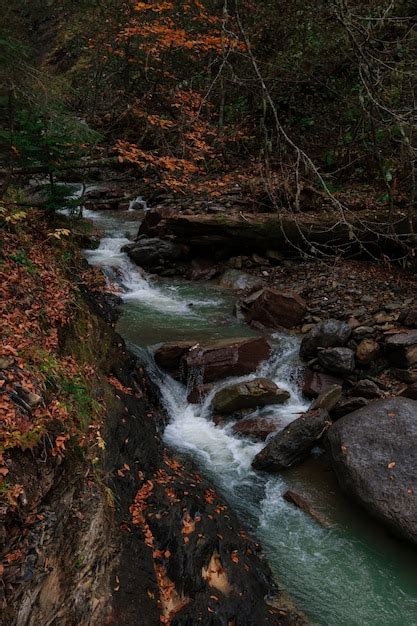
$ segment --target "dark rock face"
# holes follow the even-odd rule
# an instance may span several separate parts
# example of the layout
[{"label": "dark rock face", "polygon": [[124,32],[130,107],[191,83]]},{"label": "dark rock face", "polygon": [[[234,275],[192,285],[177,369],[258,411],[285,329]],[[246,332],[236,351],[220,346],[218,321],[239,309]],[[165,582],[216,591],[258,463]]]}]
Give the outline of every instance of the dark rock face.
[{"label": "dark rock face", "polygon": [[364,379],[357,382],[352,388],[351,393],[353,396],[366,398],[371,399],[380,398],[383,394],[382,390],[376,383],[368,379]]},{"label": "dark rock face", "polygon": [[150,238],[144,237],[136,241],[123,247],[122,251],[126,252],[131,260],[145,269],[153,269],[159,267],[164,267],[176,261],[183,255],[183,251],[182,247],[175,244],[170,241],[157,238]]},{"label": "dark rock face", "polygon": [[233,433],[254,439],[264,441],[269,435],[277,430],[277,426],[273,421],[266,418],[252,418],[242,419],[237,422],[233,428]]},{"label": "dark rock face", "polygon": [[170,372],[179,369],[183,355],[187,353],[195,343],[188,341],[180,341],[176,342],[164,343],[160,348],[158,348],[154,355],[155,361],[159,367]]},{"label": "dark rock face", "polygon": [[240,410],[257,408],[272,404],[283,404],[290,396],[288,391],[280,389],[273,381],[263,378],[258,378],[252,380],[225,387],[217,392],[213,400],[213,406],[215,411],[222,414],[230,414]]},{"label": "dark rock face", "polygon": [[221,340],[209,343],[175,342],[165,344],[158,349],[155,354],[155,361],[162,368],[170,372],[174,377],[181,378],[186,381],[191,372],[199,371],[199,380],[203,383],[208,383],[232,376],[242,376],[254,372],[262,362],[268,359],[271,353],[271,346],[265,337]]},{"label": "dark rock face", "polygon": [[411,366],[417,363],[417,330],[410,330],[410,331],[389,336],[385,342],[385,349],[386,355],[391,364],[398,368],[402,368],[406,369]]},{"label": "dark rock face", "polygon": [[315,325],[310,331],[302,340],[300,348],[300,356],[304,359],[308,359],[316,356],[319,348],[329,348],[345,346],[351,335],[352,329],[347,323],[333,319],[329,319]]},{"label": "dark rock face", "polygon": [[344,417],[333,425],[328,434],[333,465],[342,488],[364,506],[367,511],[389,527],[396,533],[417,544],[417,501],[416,497],[417,483],[417,402],[406,398],[397,397],[377,401]]},{"label": "dark rock face", "polygon": [[343,376],[347,376],[353,372],[355,368],[355,356],[352,349],[340,347],[330,348],[321,350],[318,356],[319,364],[325,371]]},{"label": "dark rock face", "polygon": [[367,405],[369,401],[365,398],[361,397],[354,397],[344,400],[337,404],[335,408],[331,412],[331,418],[335,421],[340,418]]},{"label": "dark rock face", "polygon": [[302,392],[309,398],[315,398],[329,390],[333,385],[342,385],[342,380],[339,378],[319,372],[317,372],[307,368],[304,372],[302,384]]},{"label": "dark rock face", "polygon": [[295,464],[300,462],[306,458],[311,450],[318,442],[331,423],[327,412],[323,410],[315,410],[307,413],[292,422],[276,435],[271,440],[266,446],[253,460],[252,465],[253,469],[275,472],[286,469]]},{"label": "dark rock face", "polygon": [[267,328],[292,328],[300,324],[306,312],[306,304],[302,298],[297,294],[290,292],[283,292],[270,288],[265,288],[252,297],[245,299],[242,304],[245,317],[248,323],[255,323]]}]

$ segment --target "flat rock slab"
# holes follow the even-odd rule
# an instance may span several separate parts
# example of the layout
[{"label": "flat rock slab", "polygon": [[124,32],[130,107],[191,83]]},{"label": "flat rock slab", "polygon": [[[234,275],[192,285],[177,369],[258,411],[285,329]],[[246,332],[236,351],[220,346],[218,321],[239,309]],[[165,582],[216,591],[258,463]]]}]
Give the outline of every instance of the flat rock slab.
[{"label": "flat rock slab", "polygon": [[341,487],[354,498],[370,513],[398,534],[417,545],[417,402],[406,398],[398,397],[376,401],[342,418],[332,426],[328,434],[333,465]]},{"label": "flat rock slab", "polygon": [[198,379],[200,384],[207,383],[233,376],[243,376],[254,372],[262,362],[268,359],[271,353],[271,346],[265,337],[228,339],[211,342],[172,342],[164,344],[156,351],[155,356],[156,363],[175,377],[187,382],[190,376]]}]

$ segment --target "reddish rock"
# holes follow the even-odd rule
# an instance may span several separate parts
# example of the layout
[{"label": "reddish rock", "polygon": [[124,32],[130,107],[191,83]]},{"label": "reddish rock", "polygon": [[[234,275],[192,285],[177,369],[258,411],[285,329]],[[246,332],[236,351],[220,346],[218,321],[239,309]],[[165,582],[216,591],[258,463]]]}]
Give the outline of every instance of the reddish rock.
[{"label": "reddish rock", "polygon": [[302,390],[303,394],[310,398],[315,398],[326,392],[335,385],[342,385],[342,380],[336,377],[326,374],[320,372],[316,372],[308,368],[304,372],[302,384]]},{"label": "reddish rock", "polygon": [[183,364],[185,379],[192,370],[200,370],[202,382],[207,383],[233,376],[242,376],[254,372],[262,362],[268,359],[271,353],[271,346],[265,337],[251,338],[229,340],[221,340],[207,344],[202,344],[195,346],[184,355],[181,360]]},{"label": "reddish rock", "polygon": [[208,383],[232,376],[240,376],[249,374],[255,371],[262,362],[268,359],[271,353],[271,346],[265,337],[258,337],[254,338],[243,338],[218,340],[213,342],[204,342],[200,343],[180,341],[163,344],[155,353],[155,361],[162,368],[168,371],[175,377],[180,377],[186,381],[190,372],[198,372],[202,383]]},{"label": "reddish rock", "polygon": [[246,418],[248,419],[243,419],[236,423],[233,429],[234,433],[255,439],[264,441],[269,435],[277,430],[277,425],[273,421],[266,418]]},{"label": "reddish rock", "polygon": [[158,366],[165,370],[171,371],[179,369],[182,357],[196,342],[184,341],[179,341],[177,342],[171,342],[163,344],[155,353],[154,358]]},{"label": "reddish rock", "polygon": [[268,328],[292,328],[300,324],[306,312],[306,303],[298,294],[291,292],[284,292],[271,288],[265,288],[256,294],[256,297],[249,298],[243,301],[243,307],[245,310],[245,318],[250,323],[255,323]]}]

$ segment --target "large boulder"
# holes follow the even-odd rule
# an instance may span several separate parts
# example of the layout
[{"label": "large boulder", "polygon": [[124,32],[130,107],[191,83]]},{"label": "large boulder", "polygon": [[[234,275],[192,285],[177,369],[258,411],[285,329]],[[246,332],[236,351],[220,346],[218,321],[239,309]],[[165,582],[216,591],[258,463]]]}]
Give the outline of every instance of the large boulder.
[{"label": "large boulder", "polygon": [[218,391],[214,397],[213,402],[213,408],[217,413],[226,414],[230,414],[240,410],[253,409],[273,404],[283,404],[290,396],[290,392],[279,388],[273,381],[263,378],[257,378],[252,380],[246,381],[225,387]]},{"label": "large boulder", "polygon": [[292,328],[300,324],[306,312],[306,303],[298,294],[291,292],[285,292],[270,288],[265,288],[243,301],[242,306],[245,318],[248,323],[255,323],[264,327],[271,328]]},{"label": "large boulder", "polygon": [[300,356],[304,359],[309,359],[316,356],[319,348],[329,348],[345,346],[351,336],[352,330],[350,326],[346,323],[335,319],[329,319],[315,325],[303,338],[300,347]]},{"label": "large boulder", "polygon": [[328,434],[333,465],[341,487],[361,504],[367,511],[389,527],[396,533],[417,544],[417,402],[406,398],[397,397],[373,402],[367,406],[345,416],[333,425]]},{"label": "large boulder", "polygon": [[411,330],[406,332],[390,335],[385,341],[385,349],[386,355],[390,363],[396,367],[406,369],[417,363],[417,330]]},{"label": "large boulder", "polygon": [[337,347],[333,348],[321,349],[318,356],[319,365],[327,372],[342,376],[348,376],[355,370],[355,353],[351,349],[344,347]]},{"label": "large boulder", "polygon": [[186,381],[192,373],[201,385],[232,376],[242,376],[254,372],[262,362],[268,359],[271,353],[271,346],[265,337],[226,339],[211,342],[171,342],[163,345],[155,352],[155,361],[162,369],[166,369],[175,377]]},{"label": "large boulder", "polygon": [[306,458],[311,450],[321,438],[331,424],[327,411],[321,410],[313,410],[306,413],[289,424],[283,430],[273,437],[263,450],[256,455],[252,463],[253,469],[275,472],[286,469],[295,464],[300,462]]},{"label": "large boulder", "polygon": [[151,270],[155,268],[170,266],[174,262],[178,261],[183,256],[184,248],[170,241],[157,238],[153,238],[141,237],[138,241],[125,245],[121,250],[127,253],[130,259],[143,268]]}]

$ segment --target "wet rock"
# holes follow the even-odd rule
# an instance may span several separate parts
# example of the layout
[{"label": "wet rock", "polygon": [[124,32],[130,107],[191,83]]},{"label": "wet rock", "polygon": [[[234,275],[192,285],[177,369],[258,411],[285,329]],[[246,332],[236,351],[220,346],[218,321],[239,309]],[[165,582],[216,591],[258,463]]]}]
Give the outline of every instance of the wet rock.
[{"label": "wet rock", "polygon": [[406,369],[417,363],[417,330],[411,330],[407,332],[395,334],[388,337],[385,341],[385,353],[390,363],[396,367],[402,369]]},{"label": "wet rock", "polygon": [[237,411],[248,409],[253,409],[273,404],[282,404],[291,397],[289,392],[278,387],[273,381],[263,378],[258,378],[248,381],[246,381],[225,387],[218,391],[214,397],[213,402],[214,409],[217,413],[226,414],[231,414]]},{"label": "wet rock", "polygon": [[257,277],[242,271],[235,269],[230,269],[225,271],[219,280],[219,286],[223,288],[231,289],[235,290],[256,289],[262,288],[264,281]]},{"label": "wet rock", "polygon": [[194,387],[189,393],[187,397],[187,402],[194,404],[198,404],[202,402],[205,397],[212,390],[213,386],[209,384],[202,384]]},{"label": "wet rock", "polygon": [[283,430],[273,437],[263,450],[256,455],[251,465],[255,469],[272,472],[276,472],[288,468],[293,465],[299,463],[307,457],[310,451],[318,442],[331,424],[329,416],[327,412],[323,410],[315,410],[306,413],[289,424]]},{"label": "wet rock", "polygon": [[417,544],[417,500],[415,495],[417,487],[417,402],[406,398],[397,397],[373,402],[367,406],[344,417],[333,425],[328,434],[333,466],[341,487],[369,512],[396,533]]},{"label": "wet rock", "polygon": [[203,344],[190,350],[182,359],[185,371],[185,377],[194,370],[198,369],[203,383],[211,382],[232,376],[242,376],[254,372],[262,362],[268,359],[271,353],[271,346],[265,337],[251,338],[250,339],[222,340],[208,344]]},{"label": "wet rock", "polygon": [[258,337],[254,338],[243,338],[218,340],[213,342],[171,342],[162,345],[155,353],[155,361],[160,367],[167,370],[175,377],[187,381],[191,375],[198,379],[200,384],[211,382],[232,376],[242,376],[254,372],[262,362],[268,359],[271,353],[271,346],[265,337]]},{"label": "wet rock", "polygon": [[290,292],[284,292],[271,288],[266,288],[261,291],[251,298],[246,298],[242,304],[247,322],[261,325],[267,328],[292,328],[300,324],[306,312],[306,305],[303,299],[297,294]]},{"label": "wet rock", "polygon": [[323,409],[329,412],[338,404],[342,397],[342,389],[341,385],[335,384],[325,391],[321,393],[311,405],[310,410],[317,409]]},{"label": "wet rock", "polygon": [[343,376],[348,376],[355,370],[355,354],[350,348],[338,347],[334,348],[329,348],[320,350],[318,357],[319,364],[325,371]]},{"label": "wet rock", "polygon": [[380,353],[380,347],[378,343],[372,339],[363,339],[359,344],[356,349],[356,358],[359,364],[364,365],[368,365],[373,361],[377,359]]},{"label": "wet rock", "polygon": [[332,348],[345,346],[351,336],[352,330],[347,323],[333,319],[328,319],[317,324],[302,340],[300,348],[300,356],[304,359],[308,359],[316,356],[319,348]]},{"label": "wet rock", "polygon": [[410,308],[403,310],[400,314],[398,321],[405,326],[412,328],[417,328],[417,308]]},{"label": "wet rock", "polygon": [[302,385],[302,390],[303,394],[310,398],[315,398],[321,394],[324,393],[335,385],[342,385],[342,379],[333,376],[312,370],[308,368],[304,370]]},{"label": "wet rock", "polygon": [[361,397],[352,397],[338,403],[335,408],[331,412],[331,416],[332,420],[336,420],[363,407],[368,405],[368,399]]},{"label": "wet rock", "polygon": [[372,326],[360,326],[358,327],[353,329],[352,334],[353,338],[359,341],[365,338],[370,338],[374,336],[376,331],[374,327]]},{"label": "wet rock", "polygon": [[354,396],[360,396],[365,398],[370,399],[380,398],[383,394],[383,392],[377,384],[371,380],[367,379],[362,379],[355,384],[352,389],[350,393]]},{"label": "wet rock", "polygon": [[331,528],[332,524],[321,514],[315,510],[311,504],[303,497],[295,492],[291,490],[287,490],[283,495],[284,499],[298,508],[309,515],[312,519],[325,528]]},{"label": "wet rock", "polygon": [[187,341],[179,341],[177,342],[170,342],[164,344],[156,350],[154,357],[158,366],[170,372],[180,369],[181,359],[195,344],[195,342]]},{"label": "wet rock", "polygon": [[150,238],[144,237],[136,241],[123,247],[122,251],[126,252],[131,260],[141,267],[151,270],[160,267],[164,267],[180,259],[183,255],[183,248],[170,241],[157,238]]},{"label": "wet rock", "polygon": [[269,435],[277,430],[277,426],[275,422],[266,418],[248,418],[239,420],[233,427],[233,433],[258,440],[264,441]]}]

